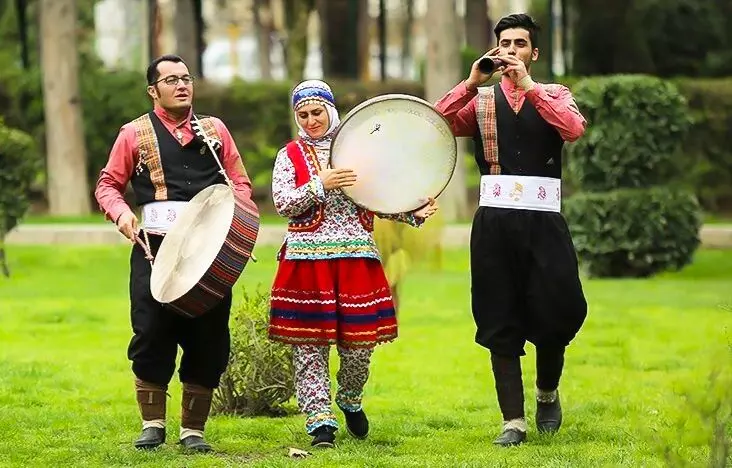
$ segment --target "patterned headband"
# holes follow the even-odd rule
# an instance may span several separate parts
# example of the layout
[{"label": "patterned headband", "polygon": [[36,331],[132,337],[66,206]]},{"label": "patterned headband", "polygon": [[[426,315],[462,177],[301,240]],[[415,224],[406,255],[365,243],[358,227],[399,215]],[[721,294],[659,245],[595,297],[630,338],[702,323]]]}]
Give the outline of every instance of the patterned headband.
[{"label": "patterned headband", "polygon": [[292,96],[292,104],[294,109],[296,110],[307,104],[315,103],[333,106],[335,106],[335,99],[330,89],[325,83],[319,82],[312,83],[314,82],[305,82],[296,88],[295,89]]}]

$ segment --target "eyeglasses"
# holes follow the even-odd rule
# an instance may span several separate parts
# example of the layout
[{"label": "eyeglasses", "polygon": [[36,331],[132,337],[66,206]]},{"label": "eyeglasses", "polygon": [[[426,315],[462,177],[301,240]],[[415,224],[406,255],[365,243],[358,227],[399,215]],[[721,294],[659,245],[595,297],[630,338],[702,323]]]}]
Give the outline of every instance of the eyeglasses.
[{"label": "eyeglasses", "polygon": [[180,82],[178,81],[183,81],[184,85],[191,85],[194,81],[194,77],[190,75],[186,75],[182,76],[171,75],[159,80],[155,81],[152,85],[159,83],[159,82],[163,82],[167,85],[171,86],[175,86]]}]

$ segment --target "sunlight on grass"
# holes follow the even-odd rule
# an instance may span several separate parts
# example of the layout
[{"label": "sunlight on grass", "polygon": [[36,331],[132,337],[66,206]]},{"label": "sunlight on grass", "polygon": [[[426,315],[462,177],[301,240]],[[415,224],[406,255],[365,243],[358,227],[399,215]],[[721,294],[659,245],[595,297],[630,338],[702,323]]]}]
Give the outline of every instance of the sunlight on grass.
[{"label": "sunlight on grass", "polygon": [[[537,435],[533,427],[535,365],[533,347],[529,346],[523,364],[530,442],[517,449],[500,449],[491,445],[500,423],[487,352],[473,343],[474,327],[470,311],[468,257],[466,250],[446,251],[441,270],[424,266],[414,270],[403,285],[399,340],[377,349],[364,403],[373,427],[367,441],[356,441],[340,430],[337,450],[317,451],[308,460],[287,460],[287,447],[309,448],[301,415],[275,418],[212,417],[206,435],[219,454],[183,456],[176,447],[181,387],[175,377],[170,387],[168,444],[156,453],[138,453],[130,446],[140,429],[126,349],[130,335],[127,291],[128,247],[13,247],[8,251],[12,277],[0,282],[0,465],[9,466],[354,466],[668,466],[670,459],[708,467],[711,428],[705,413],[715,401],[732,397],[732,251],[701,251],[688,269],[645,280],[591,280],[583,282],[590,307],[589,320],[569,350],[561,390],[566,422],[555,437]],[[257,247],[258,263],[248,265],[239,287],[269,289],[275,271],[275,248]],[[338,369],[334,351],[332,373]]]}]

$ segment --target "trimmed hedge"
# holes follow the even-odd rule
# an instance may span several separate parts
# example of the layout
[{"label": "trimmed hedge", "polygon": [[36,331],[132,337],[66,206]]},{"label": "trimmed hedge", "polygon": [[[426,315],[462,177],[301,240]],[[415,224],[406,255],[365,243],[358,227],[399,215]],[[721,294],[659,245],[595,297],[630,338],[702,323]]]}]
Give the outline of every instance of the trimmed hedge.
[{"label": "trimmed hedge", "polygon": [[[203,82],[195,86],[195,112],[217,116],[227,124],[244,159],[246,168],[255,185],[255,195],[261,199],[269,197],[272,169],[277,150],[291,138],[294,119],[289,107],[291,82],[248,82],[236,81],[228,86],[217,86]],[[140,73],[125,71],[106,72],[99,70],[83,74],[80,82],[89,164],[88,176],[93,188],[100,171],[107,162],[108,154],[122,125],[151,109],[151,104],[145,92],[145,77]],[[0,108],[9,125],[23,130],[36,137],[40,148],[45,148],[45,137],[41,73],[36,69],[25,72],[10,68],[0,72]],[[334,81],[330,83],[336,96],[337,104],[342,116],[356,105],[369,98],[388,93],[401,93],[422,96],[423,92],[420,83],[393,81],[384,83],[378,82],[367,83]]]},{"label": "trimmed hedge", "polygon": [[647,276],[669,269],[678,269],[689,263],[700,242],[698,234],[701,226],[701,208],[693,192],[675,185],[681,172],[678,157],[686,130],[691,123],[685,101],[673,85],[655,77],[635,75],[586,79],[575,86],[575,96],[579,107],[588,119],[589,127],[584,137],[568,147],[569,167],[581,191],[566,200],[564,212],[573,235],[576,249],[584,268],[593,276]]},{"label": "trimmed hedge", "polygon": [[700,206],[695,196],[689,192],[673,187],[655,187],[648,189],[623,189],[600,193],[582,192],[576,194],[566,201],[563,210],[570,226],[576,250],[585,270],[592,276],[643,277],[668,269],[677,270],[690,263],[692,257],[700,242],[698,234],[701,225]]},{"label": "trimmed hedge", "polygon": [[692,126],[683,143],[683,157],[680,161],[685,174],[684,179],[695,192],[706,209],[715,212],[721,211],[732,212],[732,145],[728,142],[732,131],[732,77],[725,79],[694,79],[674,80],[677,86],[688,102],[692,122]]},{"label": "trimmed hedge", "polygon": [[9,271],[5,262],[4,239],[7,233],[14,228],[27,211],[30,205],[30,197],[31,185],[41,165],[41,155],[36,151],[33,138],[29,135],[19,130],[6,127],[0,117],[0,270],[5,276],[9,276]]},{"label": "trimmed hedge", "polygon": [[683,138],[691,122],[684,99],[672,83],[655,78],[633,75],[618,75],[608,78],[589,79],[578,82],[573,91],[578,105],[588,122],[586,134],[575,143],[567,146],[568,166],[577,183],[583,190],[603,191],[624,187],[644,187],[663,183],[674,176]]}]

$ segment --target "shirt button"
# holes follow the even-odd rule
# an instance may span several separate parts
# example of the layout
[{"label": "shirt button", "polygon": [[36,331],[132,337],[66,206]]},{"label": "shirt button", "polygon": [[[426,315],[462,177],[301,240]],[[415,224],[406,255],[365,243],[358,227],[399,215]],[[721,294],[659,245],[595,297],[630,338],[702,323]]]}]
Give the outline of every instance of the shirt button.
[{"label": "shirt button", "polygon": [[188,183],[186,184],[191,185],[191,182],[189,181],[186,182]]},{"label": "shirt button", "polygon": [[187,169],[188,169],[188,165],[184,165],[184,168]]}]

